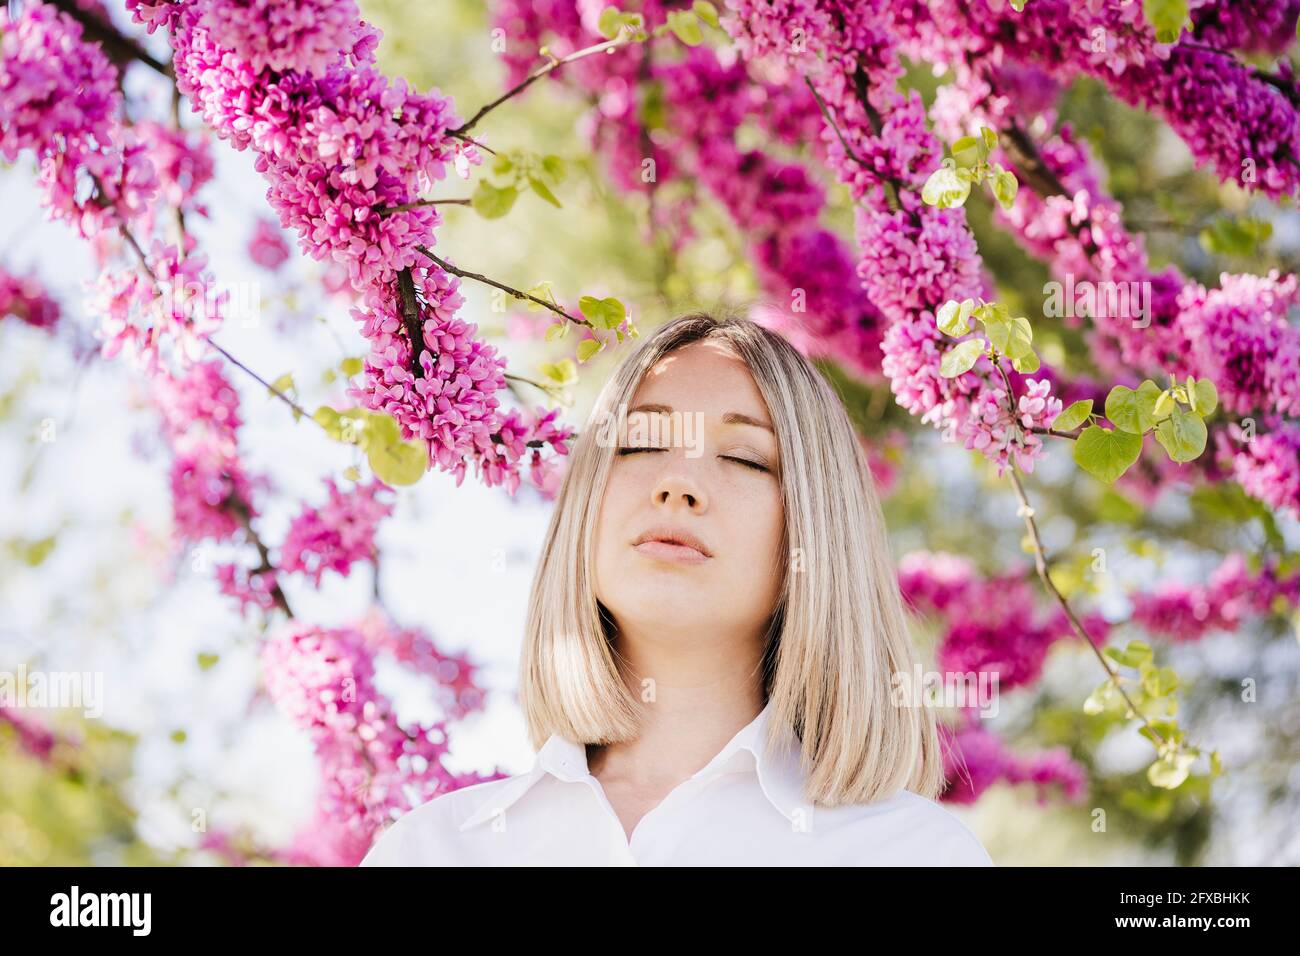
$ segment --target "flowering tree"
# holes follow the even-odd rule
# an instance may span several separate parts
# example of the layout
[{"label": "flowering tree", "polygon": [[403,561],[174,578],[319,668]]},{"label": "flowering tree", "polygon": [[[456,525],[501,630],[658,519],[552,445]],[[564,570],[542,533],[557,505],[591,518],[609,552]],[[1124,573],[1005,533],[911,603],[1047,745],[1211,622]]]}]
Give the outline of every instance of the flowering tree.
[{"label": "flowering tree", "polygon": [[[500,0],[490,5],[490,48],[506,71],[502,94],[473,112],[380,69],[377,31],[351,0],[125,0],[124,10],[92,0],[50,0],[0,13],[0,154],[33,163],[44,209],[92,249],[99,276],[83,300],[102,359],[128,363],[147,385],[166,441],[176,548],[227,547],[208,570],[235,612],[263,625],[264,692],[312,739],[322,776],[318,811],[291,847],[251,848],[237,834],[209,831],[204,844],[239,860],[256,854],[290,862],[355,863],[385,821],[438,793],[499,775],[453,774],[443,764],[451,724],[483,705],[473,666],[377,606],[362,619],[311,622],[295,614],[288,592],[380,560],[375,537],[400,488],[437,469],[515,494],[523,481],[552,496],[574,431],[559,416],[581,367],[639,335],[632,314],[672,313],[663,300],[522,287],[462,267],[438,241],[447,202],[498,220],[527,192],[559,208],[569,167],[556,150],[492,149],[492,111],[548,85],[589,106],[579,130],[609,182],[645,212],[645,236],[672,273],[700,229],[692,212],[704,201],[724,211],[764,302],[758,316],[819,362],[849,397],[885,489],[899,448],[934,437],[985,458],[1014,497],[1027,560],[1018,568],[985,574],[974,559],[919,549],[899,562],[901,593],[934,627],[937,665],[948,674],[993,673],[1005,690],[1035,688],[1054,645],[1075,640],[1092,654],[1096,691],[1077,702],[1095,735],[1134,726],[1149,743],[1145,772],[1131,786],[1149,795],[1191,792],[1222,772],[1220,754],[1178,718],[1179,677],[1134,630],[1169,645],[1293,609],[1300,579],[1281,530],[1300,510],[1300,332],[1287,316],[1300,297],[1293,274],[1223,274],[1208,286],[1173,264],[1153,266],[1144,237],[1106,188],[1104,164],[1069,119],[1069,97],[1086,85],[1168,127],[1223,188],[1280,212],[1300,181],[1300,95],[1287,58],[1300,3],[818,0],[646,0],[617,7],[602,0]],[[221,345],[223,326],[255,319],[239,288],[221,284],[189,226],[204,216],[216,149],[249,152],[266,184],[266,210],[325,271],[325,291],[349,303],[364,350],[337,367],[347,391],[333,404],[304,408],[291,374],[271,381]],[[1234,507],[1267,531],[1265,549],[1227,550],[1207,584],[1132,593],[1126,621],[1088,604],[1108,561],[1106,548],[1048,550],[1041,518],[1061,508],[1025,481],[1058,445],[1081,481],[1119,501],[1153,502],[1165,488],[1232,489]],[[356,465],[324,481],[277,542],[263,539],[260,518],[276,489],[241,461],[239,377],[269,391],[284,408],[283,423],[356,447]],[[951,801],[973,802],[996,781],[1032,785],[1041,799],[1083,800],[1090,778],[1078,746],[1018,753],[963,707],[944,726]],[[537,335],[554,353],[535,376],[519,375],[462,315],[464,281],[553,318]],[[375,681],[375,657],[386,655],[440,688],[443,721],[402,722]],[[0,261],[0,315],[57,330],[65,307],[36,276],[8,274]],[[1269,215],[1216,216],[1199,233],[1210,254],[1254,254],[1269,237]],[[980,250],[999,241],[1046,272],[1042,301],[1030,303]],[[250,223],[249,260],[276,275],[293,254],[265,215]],[[47,759],[55,748],[49,730],[0,705],[19,745]],[[167,91],[168,110],[126,91],[133,77]],[[852,235],[824,224],[837,196],[847,196]],[[466,198],[429,198],[447,179],[466,182]],[[884,394],[914,421],[880,413]],[[552,405],[529,405],[525,387]]]}]

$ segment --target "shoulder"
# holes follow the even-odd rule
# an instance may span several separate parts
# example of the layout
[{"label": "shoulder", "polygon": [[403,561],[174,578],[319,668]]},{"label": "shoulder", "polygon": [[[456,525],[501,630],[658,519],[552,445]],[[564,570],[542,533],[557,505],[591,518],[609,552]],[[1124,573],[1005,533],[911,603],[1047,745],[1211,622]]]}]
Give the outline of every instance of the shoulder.
[{"label": "shoulder", "polygon": [[468,786],[439,795],[412,809],[382,830],[359,866],[417,866],[440,865],[454,861],[445,858],[462,824],[493,797],[524,775],[520,774]]},{"label": "shoulder", "polygon": [[886,865],[943,866],[994,866],[993,861],[977,837],[958,816],[938,802],[904,789],[885,799],[872,804],[842,806],[814,811],[814,821],[822,814],[839,815],[841,819],[830,821],[835,830],[841,831],[859,851],[875,857],[874,862]]}]

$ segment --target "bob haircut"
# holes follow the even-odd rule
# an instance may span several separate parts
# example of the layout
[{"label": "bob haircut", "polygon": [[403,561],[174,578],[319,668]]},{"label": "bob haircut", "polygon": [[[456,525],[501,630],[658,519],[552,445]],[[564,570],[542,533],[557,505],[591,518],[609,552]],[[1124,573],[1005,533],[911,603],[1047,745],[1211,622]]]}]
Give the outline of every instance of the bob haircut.
[{"label": "bob haircut", "polygon": [[929,706],[911,706],[893,699],[891,675],[913,673],[916,660],[880,505],[866,457],[841,399],[821,373],[784,338],[749,319],[696,312],[668,321],[627,356],[604,386],[576,443],[554,508],[532,584],[520,669],[520,700],[534,750],[554,733],[577,743],[606,744],[637,739],[643,706],[621,675],[614,619],[594,593],[594,534],[617,443],[599,441],[594,433],[631,399],[646,372],[672,351],[702,339],[723,342],[747,365],[772,417],[778,442],[785,525],[783,583],[765,638],[762,683],[772,713],[763,747],[767,753],[798,745],[806,800],[827,806],[874,803],[904,788],[933,800],[943,785],[943,768],[934,715]]}]

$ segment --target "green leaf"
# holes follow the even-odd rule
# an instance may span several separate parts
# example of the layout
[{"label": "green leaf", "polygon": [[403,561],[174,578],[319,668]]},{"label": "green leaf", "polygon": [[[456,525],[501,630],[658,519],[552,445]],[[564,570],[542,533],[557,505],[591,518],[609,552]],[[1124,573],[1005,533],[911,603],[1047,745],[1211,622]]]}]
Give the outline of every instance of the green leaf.
[{"label": "green leaf", "polygon": [[1136,669],[1153,660],[1153,651],[1149,644],[1139,640],[1130,640],[1126,646],[1122,649],[1112,646],[1108,646],[1103,649],[1103,654],[1120,665]]},{"label": "green leaf", "polygon": [[568,334],[570,322],[566,321],[562,321],[557,323],[550,325],[545,332],[545,341],[552,342],[561,339]]},{"label": "green leaf", "polygon": [[1122,699],[1113,681],[1107,679],[1095,689],[1085,701],[1083,705],[1084,713],[1094,717],[1116,706]]},{"label": "green leaf", "polygon": [[330,406],[320,406],[313,414],[313,420],[320,424],[329,436],[335,440],[342,440],[339,412]]},{"label": "green leaf", "polygon": [[1016,371],[1025,374],[1033,373],[1039,369],[1040,363],[1038,356],[1031,350],[1012,359],[1012,364]]},{"label": "green leaf", "polygon": [[483,179],[478,185],[471,199],[472,208],[486,219],[496,219],[505,216],[511,209],[520,192],[512,186],[497,187]]},{"label": "green leaf", "polygon": [[[1031,354],[1032,330],[1027,318],[1023,317],[1008,318],[985,319],[985,327],[990,342],[997,351],[1014,359]],[[990,314],[986,311],[986,317]]]},{"label": "green leaf", "polygon": [[350,466],[343,471],[343,477],[347,480],[354,482],[359,482],[362,477],[359,469],[355,466]]},{"label": "green leaf", "polygon": [[586,339],[579,343],[577,350],[579,362],[584,362],[588,360],[597,353],[604,347],[604,343],[597,339],[592,338]]},{"label": "green leaf", "polygon": [[1207,417],[1215,411],[1218,401],[1217,390],[1213,382],[1208,379],[1199,379],[1192,382],[1191,395],[1191,406],[1192,410],[1203,417]]},{"label": "green leaf", "polygon": [[598,20],[598,29],[602,35],[608,39],[613,39],[619,32],[622,20],[620,9],[611,6],[603,9]]},{"label": "green leaf", "polygon": [[1166,389],[1159,393],[1152,410],[1152,416],[1154,420],[1158,422],[1169,417],[1176,405],[1175,397],[1172,390]]},{"label": "green leaf", "polygon": [[1182,29],[1193,27],[1188,12],[1188,0],[1143,0],[1143,10],[1146,18],[1153,28],[1160,43],[1172,43],[1177,40]]},{"label": "green leaf", "polygon": [[618,299],[612,297],[601,299],[591,296],[582,296],[579,301],[579,308],[582,313],[594,326],[609,329],[617,328],[626,319],[626,311],[622,302]]},{"label": "green leaf", "polygon": [[41,565],[53,550],[57,541],[57,535],[51,535],[37,539],[18,539],[10,542],[10,548],[20,561],[30,567],[37,567]]},{"label": "green leaf", "polygon": [[549,182],[557,185],[565,179],[567,174],[564,161],[560,156],[549,154],[544,156],[541,161],[542,178]]},{"label": "green leaf", "polygon": [[696,15],[702,20],[710,26],[716,29],[721,29],[720,23],[716,9],[713,3],[708,0],[696,0],[692,8]]},{"label": "green leaf", "polygon": [[546,184],[539,178],[530,175],[528,178],[529,183],[533,191],[546,201],[558,208],[562,208],[561,204]]},{"label": "green leaf", "polygon": [[367,456],[371,469],[380,480],[391,486],[401,486],[415,484],[423,475],[427,466],[428,454],[423,442],[405,441],[370,448]]},{"label": "green leaf", "polygon": [[1094,477],[1107,484],[1113,483],[1137,460],[1141,452],[1143,441],[1142,436],[1117,429],[1109,430],[1093,425],[1085,429],[1080,435],[1074,446],[1074,459],[1079,466]]},{"label": "green leaf", "polygon": [[498,177],[504,177],[514,172],[514,157],[512,153],[502,151],[496,154],[493,160],[492,173]]},{"label": "green leaf", "polygon": [[1195,759],[1194,755],[1179,753],[1171,753],[1152,763],[1148,769],[1147,778],[1152,785],[1164,789],[1171,790],[1175,789],[1185,781],[1190,773],[1190,769]]},{"label": "green leaf", "polygon": [[181,744],[185,742],[187,738],[186,730],[181,729],[176,729],[171,732],[170,737],[171,741],[177,744]]},{"label": "green leaf", "polygon": [[689,46],[695,46],[701,44],[704,38],[698,17],[692,11],[672,11],[667,14],[667,22],[671,30],[678,39]]},{"label": "green leaf", "polygon": [[962,374],[972,368],[978,359],[985,352],[986,344],[983,339],[977,338],[961,342],[944,353],[941,360],[940,374],[944,377],[953,377]]},{"label": "green leaf", "polygon": [[987,154],[987,148],[981,139],[971,136],[959,138],[952,146],[952,155],[958,166],[965,168],[974,168]]},{"label": "green leaf", "polygon": [[199,653],[197,656],[197,662],[200,670],[205,671],[209,670],[219,662],[220,655],[211,653]]},{"label": "green leaf", "polygon": [[1119,430],[1140,436],[1153,426],[1153,418],[1148,402],[1151,398],[1150,394],[1119,385],[1112,388],[1105,401],[1105,415]]},{"label": "green leaf", "polygon": [[987,151],[991,151],[997,147],[998,140],[995,130],[982,126],[980,132],[983,141]]},{"label": "green leaf", "polygon": [[1052,425],[1053,430],[1066,431],[1072,430],[1087,420],[1092,411],[1093,399],[1078,400],[1064,409],[1057,416]]},{"label": "green leaf", "polygon": [[364,365],[363,359],[358,357],[350,357],[342,360],[340,364],[340,369],[344,375],[350,377],[361,373],[363,369]]},{"label": "green leaf", "polygon": [[1142,684],[1147,693],[1153,697],[1166,697],[1179,687],[1179,680],[1175,671],[1171,667],[1151,668],[1153,669],[1143,675]]},{"label": "green leaf", "polygon": [[969,195],[971,187],[970,181],[958,175],[955,169],[943,166],[930,175],[923,188],[922,198],[925,203],[940,208],[948,208],[963,205]]},{"label": "green leaf", "polygon": [[1167,419],[1159,423],[1156,428],[1156,438],[1166,450],[1173,461],[1182,462],[1193,460],[1203,452],[1207,441],[1207,429],[1200,415],[1175,406]]},{"label": "green leaf", "polygon": [[383,449],[401,442],[400,426],[392,416],[386,413],[369,411],[362,409],[356,409],[343,413],[346,419],[353,411],[357,413],[362,426],[358,443],[369,453],[377,448]]},{"label": "green leaf", "polygon": [[966,299],[960,302],[952,299],[941,307],[936,317],[937,325],[940,330],[951,337],[961,337],[971,331],[970,317],[975,310],[975,303],[973,299]]},{"label": "green leaf", "polygon": [[1256,255],[1261,244],[1267,241],[1272,235],[1272,224],[1266,220],[1243,218],[1239,219],[1223,218],[1215,221],[1200,232],[1199,239],[1202,248],[1210,254],[1227,255],[1246,257]]},{"label": "green leaf", "polygon": [[[552,290],[552,281],[545,280],[524,291],[529,295],[550,303],[558,308],[559,307]],[[535,312],[546,308],[529,299],[525,299],[524,303],[528,311]]]},{"label": "green leaf", "polygon": [[995,197],[1004,210],[1012,209],[1018,190],[1018,182],[1014,174],[1006,170],[1001,170],[994,175],[992,188]]},{"label": "green leaf", "polygon": [[295,390],[295,385],[292,373],[285,373],[273,381],[270,385],[268,391],[273,397],[278,393],[285,394]]},{"label": "green leaf", "polygon": [[544,377],[552,381],[559,386],[563,387],[577,380],[577,368],[573,360],[566,357],[555,363],[542,363],[539,367]]}]

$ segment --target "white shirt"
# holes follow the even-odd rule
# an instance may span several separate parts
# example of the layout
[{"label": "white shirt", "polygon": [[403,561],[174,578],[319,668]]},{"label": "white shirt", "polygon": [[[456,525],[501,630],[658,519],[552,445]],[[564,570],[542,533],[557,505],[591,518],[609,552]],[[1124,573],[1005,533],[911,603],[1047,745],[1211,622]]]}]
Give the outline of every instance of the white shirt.
[{"label": "white shirt", "polygon": [[793,746],[776,760],[761,754],[763,736],[771,705],[738,732],[706,766],[676,787],[637,823],[629,840],[598,779],[588,772],[585,746],[553,734],[540,749],[530,772],[466,787],[438,796],[409,812],[383,831],[360,866],[748,866],[933,865],[992,866],[992,860],[976,837],[956,816],[934,801],[906,790],[871,805],[809,806],[802,796],[803,775]]}]

